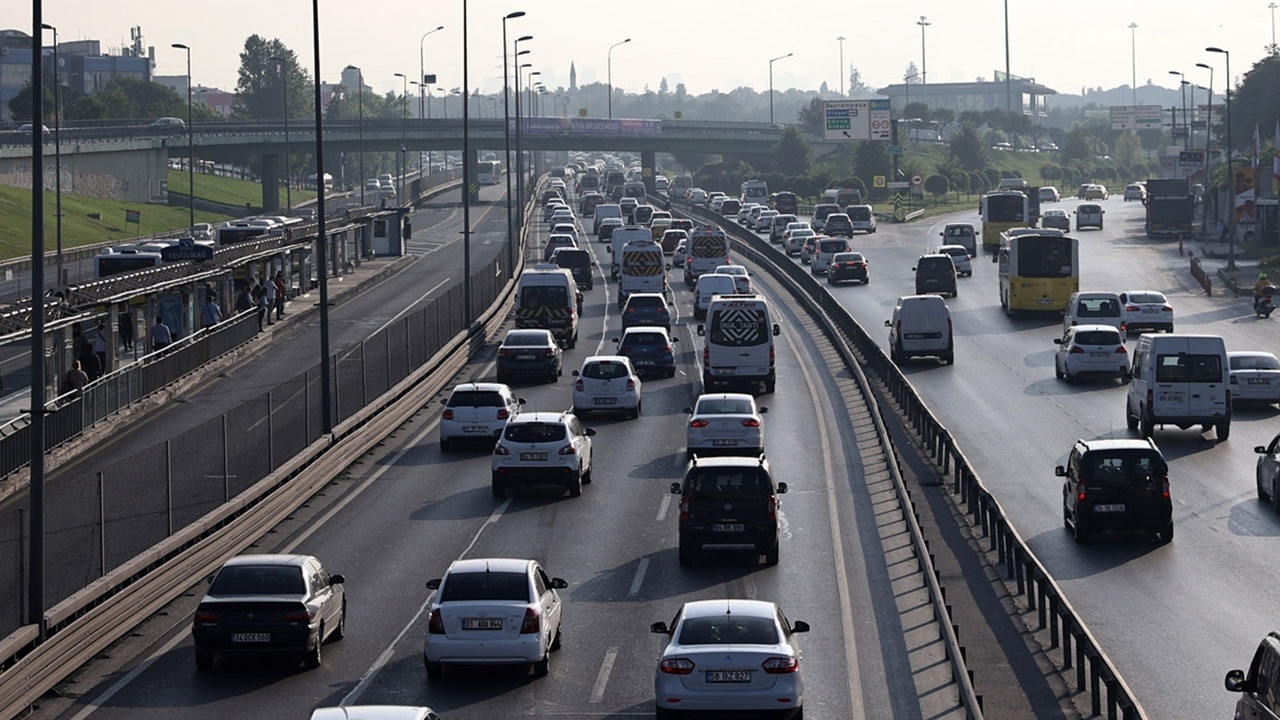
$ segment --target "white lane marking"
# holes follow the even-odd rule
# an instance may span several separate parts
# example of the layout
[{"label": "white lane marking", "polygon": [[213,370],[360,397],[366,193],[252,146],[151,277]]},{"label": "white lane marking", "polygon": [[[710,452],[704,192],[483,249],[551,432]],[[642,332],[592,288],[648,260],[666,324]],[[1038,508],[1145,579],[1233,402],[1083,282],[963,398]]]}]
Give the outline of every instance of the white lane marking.
[{"label": "white lane marking", "polygon": [[408,311],[451,280],[451,278],[445,278],[406,306],[371,333],[370,337],[376,335],[408,312]]},{"label": "white lane marking", "polygon": [[672,495],[667,493],[663,498],[655,520],[657,522],[662,522],[672,502]]},{"label": "white lane marking", "polygon": [[640,559],[635,576],[631,585],[628,595],[633,597],[639,594],[646,571],[649,564],[649,558],[645,557]]},{"label": "white lane marking", "polygon": [[598,703],[602,701],[606,685],[618,652],[618,647],[612,647],[607,651],[601,666],[590,700],[591,703]]},{"label": "white lane marking", "polygon": [[[856,719],[867,717],[860,692],[861,676],[856,650],[854,629],[852,623],[852,603],[842,544],[845,535],[841,527],[834,479],[835,471],[830,452],[822,453],[824,468],[823,476],[825,482],[831,534],[831,541],[840,606],[841,625],[848,671],[848,687],[851,717]],[[822,414],[821,398],[817,392],[816,383],[807,363],[801,362],[799,366],[814,408]],[[828,448],[832,447],[826,422],[818,421],[819,447]],[[783,337],[794,357],[803,357],[789,330]]]}]

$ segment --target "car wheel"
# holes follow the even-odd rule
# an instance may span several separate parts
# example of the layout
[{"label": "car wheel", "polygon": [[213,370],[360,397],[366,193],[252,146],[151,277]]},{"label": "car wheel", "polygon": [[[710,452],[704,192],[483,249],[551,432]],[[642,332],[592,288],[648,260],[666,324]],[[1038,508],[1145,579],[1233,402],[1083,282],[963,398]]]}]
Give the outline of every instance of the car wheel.
[{"label": "car wheel", "polygon": [[550,646],[550,650],[555,651],[560,651],[562,643],[561,638],[561,629],[557,628]]},{"label": "car wheel", "polygon": [[215,655],[212,651],[196,649],[195,654],[195,661],[197,669],[201,671],[212,671],[215,661]]},{"label": "car wheel", "polygon": [[1119,374],[1120,383],[1126,385],[1130,383],[1132,379],[1131,372],[1128,370],[1122,370]]},{"label": "car wheel", "polygon": [[1072,527],[1073,532],[1073,536],[1077,544],[1083,544],[1087,543],[1088,537],[1088,533],[1080,519],[1077,516]]},{"label": "car wheel", "polygon": [[692,564],[694,559],[694,554],[693,549],[688,547],[684,542],[680,542],[678,548],[678,562],[680,566],[688,566]]},{"label": "car wheel", "polygon": [[436,680],[441,678],[443,674],[443,664],[440,662],[433,662],[424,659],[424,664],[427,678],[429,679]]},{"label": "car wheel", "polygon": [[1063,380],[1068,384],[1072,384],[1075,382],[1076,378],[1069,370],[1064,370]]},{"label": "car wheel", "polygon": [[764,385],[764,389],[766,394],[771,394],[775,392],[776,384],[776,380],[771,379],[765,381]]},{"label": "car wheel", "polygon": [[779,560],[779,542],[775,539],[773,544],[765,553],[765,564],[768,566],[773,566],[778,564]]},{"label": "car wheel", "polygon": [[[1257,499],[1261,501],[1272,501],[1270,494],[1264,489],[1263,484],[1260,478],[1256,478],[1255,482]],[[1275,508],[1275,503],[1272,502],[1274,510]]]},{"label": "car wheel", "polygon": [[631,412],[630,415],[632,419],[637,419],[641,415],[642,411],[642,404],[639,400],[635,407]]},{"label": "car wheel", "polygon": [[953,365],[955,361],[954,354],[953,352],[949,352],[942,357],[942,362],[947,365]]},{"label": "car wheel", "polygon": [[[1268,494],[1271,506],[1274,512],[1280,514],[1280,493],[1276,493],[1274,490]],[[1259,488],[1259,496],[1262,497],[1264,493],[1260,485]]]},{"label": "car wheel", "polygon": [[655,706],[655,720],[674,720],[675,716],[670,710],[659,706]]},{"label": "car wheel", "polygon": [[676,372],[675,368],[673,367],[666,371],[666,377],[668,378],[672,378],[675,376]]},{"label": "car wheel", "polygon": [[1171,519],[1161,530],[1157,531],[1156,535],[1158,540],[1162,544],[1166,544],[1172,541],[1174,534],[1174,526]]},{"label": "car wheel", "polygon": [[1229,437],[1230,433],[1230,422],[1216,424],[1216,430],[1217,440],[1220,442],[1226,441]]},{"label": "car wheel", "polygon": [[337,625],[331,635],[331,641],[341,641],[345,636],[345,623],[347,612],[347,606],[344,598],[342,607]]},{"label": "car wheel", "polygon": [[491,482],[491,488],[493,497],[497,499],[502,499],[506,497],[507,492],[503,482],[495,477]]},{"label": "car wheel", "polygon": [[1138,417],[1130,412],[1127,403],[1126,406],[1126,423],[1128,430],[1133,431],[1138,429],[1139,421]]},{"label": "car wheel", "polygon": [[1059,380],[1064,380],[1064,374],[1062,370],[1055,361],[1055,377]]},{"label": "car wheel", "polygon": [[830,285],[835,285],[838,283],[837,282],[829,272],[827,275],[827,283]]},{"label": "car wheel", "polygon": [[533,672],[534,676],[540,678],[545,677],[549,674],[551,665],[550,652],[549,652],[540,660],[533,663]]},{"label": "car wheel", "polygon": [[862,282],[864,285],[869,284],[869,276],[865,278],[864,278]]},{"label": "car wheel", "polygon": [[583,474],[582,479],[583,484],[591,484],[593,481],[593,466],[587,468]]},{"label": "car wheel", "polygon": [[1152,436],[1154,429],[1154,422],[1145,411],[1140,420],[1140,433],[1142,437],[1149,438]]},{"label": "car wheel", "polygon": [[440,438],[440,450],[441,454],[450,452],[452,448],[452,443],[450,439],[446,438]]},{"label": "car wheel", "polygon": [[571,484],[568,487],[568,491],[569,497],[574,498],[581,496],[583,482],[580,467],[579,470]]},{"label": "car wheel", "polygon": [[315,669],[320,667],[322,663],[322,649],[325,631],[322,623],[314,646],[305,653],[303,660],[305,667],[309,669]]}]

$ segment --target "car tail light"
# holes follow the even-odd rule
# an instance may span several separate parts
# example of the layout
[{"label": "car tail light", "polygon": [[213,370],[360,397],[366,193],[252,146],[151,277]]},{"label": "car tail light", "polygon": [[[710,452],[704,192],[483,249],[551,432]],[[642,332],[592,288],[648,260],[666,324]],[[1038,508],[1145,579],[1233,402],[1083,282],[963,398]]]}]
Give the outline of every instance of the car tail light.
[{"label": "car tail light", "polygon": [[1138,306],[1128,305],[1124,308],[1126,312],[1137,312],[1141,309]]},{"label": "car tail light", "polygon": [[626,390],[630,391],[635,389],[635,381],[632,379],[628,379],[626,385]]},{"label": "car tail light", "polygon": [[578,391],[584,391],[584,381],[580,379],[575,382],[575,389]]},{"label": "car tail light", "polygon": [[441,417],[446,420],[450,420],[454,419],[454,413],[452,409],[446,409]]},{"label": "car tail light", "polygon": [[495,444],[493,454],[502,456],[506,456],[510,455],[510,450],[501,444]]},{"label": "car tail light", "polygon": [[1126,355],[1127,355],[1127,350],[1125,346],[1124,345],[1120,345],[1115,352],[1119,354]]},{"label": "car tail light", "polygon": [[687,495],[681,497],[679,508],[680,514],[680,520],[685,521],[689,521],[689,499]]},{"label": "car tail light", "polygon": [[497,415],[496,414],[497,419],[506,419],[510,417],[510,413],[508,409],[504,408],[498,410]]},{"label": "car tail light", "polygon": [[708,421],[704,419],[695,419],[690,422],[690,428],[703,428],[708,426]]},{"label": "car tail light", "polygon": [[554,349],[544,349],[543,354],[544,357],[553,357],[555,353]]},{"label": "car tail light", "polygon": [[1073,346],[1069,352],[1071,354],[1084,354],[1085,351],[1079,346]]},{"label": "car tail light", "polygon": [[628,307],[626,311],[625,310],[626,314],[631,314],[635,313],[636,309],[632,307]]},{"label": "car tail light", "polygon": [[540,618],[536,610],[532,608],[526,608],[520,631],[520,634],[537,634],[540,630]]},{"label": "car tail light", "polygon": [[1230,409],[1232,402],[1231,391],[1228,389],[1225,400],[1225,406]]},{"label": "car tail light", "polygon": [[775,365],[776,353],[774,345],[770,343],[769,350],[769,366],[772,367]]},{"label": "car tail light", "polygon": [[577,454],[577,451],[573,444],[569,444],[559,449],[558,454],[561,455],[573,455]]},{"label": "car tail light", "polygon": [[302,611],[298,611],[286,613],[281,618],[283,622],[300,622],[309,623],[313,618],[313,614],[303,609]]},{"label": "car tail light", "polygon": [[208,611],[197,611],[194,616],[194,622],[199,623],[216,623],[220,621],[220,617],[216,614]]},{"label": "car tail light", "polygon": [[765,672],[769,674],[785,674],[798,672],[799,668],[799,662],[797,658],[789,656],[781,656],[777,657],[771,657],[762,663],[762,667]]},{"label": "car tail light", "polygon": [[695,666],[691,660],[684,658],[671,658],[660,661],[659,670],[664,673],[679,675],[691,675]]},{"label": "car tail light", "polygon": [[1170,499],[1169,482],[1167,473],[1161,477],[1162,498],[1166,499]]},{"label": "car tail light", "polygon": [[509,358],[513,356],[512,350],[503,348],[500,348],[498,353],[499,357]]},{"label": "car tail light", "polygon": [[1162,310],[1166,312],[1172,312],[1173,308],[1168,305],[1164,305],[1166,306],[1163,306]]},{"label": "car tail light", "polygon": [[429,634],[445,634],[445,631],[440,610],[438,609],[433,609],[429,617],[428,630]]},{"label": "car tail light", "polygon": [[750,418],[741,420],[741,425],[744,427],[753,428],[760,427],[760,422],[756,419]]},{"label": "car tail light", "polygon": [[704,347],[704,355],[703,362],[705,366],[709,367],[709,347]]},{"label": "car tail light", "polygon": [[768,515],[770,520],[777,520],[777,514],[778,503],[776,495],[771,495],[769,499],[769,508]]}]

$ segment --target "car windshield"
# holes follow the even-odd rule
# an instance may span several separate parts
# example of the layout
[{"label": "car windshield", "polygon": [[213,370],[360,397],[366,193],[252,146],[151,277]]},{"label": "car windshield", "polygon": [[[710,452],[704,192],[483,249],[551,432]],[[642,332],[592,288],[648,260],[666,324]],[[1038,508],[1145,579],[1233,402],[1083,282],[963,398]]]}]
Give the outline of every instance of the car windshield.
[{"label": "car windshield", "polygon": [[776,624],[772,618],[764,618],[727,614],[723,616],[686,618],[682,625],[678,641],[681,645],[746,644],[773,645],[778,643],[778,633]]},{"label": "car windshield", "polygon": [[482,571],[451,573],[442,584],[439,602],[500,601],[531,602],[528,578],[523,572],[498,572],[486,570]]},{"label": "car windshield", "polygon": [[835,262],[841,263],[862,261],[863,259],[860,253],[839,253],[832,259]]},{"label": "car windshield", "polygon": [[504,439],[517,443],[548,443],[562,441],[566,438],[566,430],[563,424],[557,423],[547,423],[537,422],[515,423],[508,422],[504,430]]},{"label": "car windshield", "polygon": [[1163,304],[1167,302],[1166,298],[1162,294],[1153,292],[1136,292],[1128,294],[1128,302],[1138,304]]},{"label": "car windshield", "polygon": [[1075,336],[1075,343],[1079,345],[1098,346],[1118,346],[1122,342],[1118,331],[1089,330],[1091,331],[1079,331]]},{"label": "car windshield", "polygon": [[609,380],[627,377],[631,374],[623,363],[614,361],[599,361],[585,365],[581,373],[582,377],[593,379]]},{"label": "car windshield", "polygon": [[246,565],[225,567],[218,573],[207,594],[213,596],[246,595],[301,595],[307,591],[301,567],[290,565],[250,566]]},{"label": "car windshield", "polygon": [[704,398],[698,402],[695,411],[695,415],[747,414],[752,414],[752,404],[750,400],[742,398]]},{"label": "car windshield", "polygon": [[453,408],[460,407],[504,407],[506,403],[500,393],[489,391],[459,391],[453,393],[448,400],[447,407]]},{"label": "car windshield", "polygon": [[1276,370],[1280,369],[1280,361],[1276,356],[1268,354],[1260,354],[1256,355],[1234,355],[1229,358],[1230,368],[1233,370]]},{"label": "car windshield", "polygon": [[[508,334],[503,343],[503,346],[510,347],[546,347],[551,344],[548,338],[548,333],[544,332],[533,332],[513,331]],[[528,288],[525,290],[530,290],[534,288]]]},{"label": "car windshield", "polygon": [[745,468],[709,468],[692,472],[686,479],[685,493],[695,499],[742,498],[762,498],[772,495],[772,488],[770,480],[758,470]]}]

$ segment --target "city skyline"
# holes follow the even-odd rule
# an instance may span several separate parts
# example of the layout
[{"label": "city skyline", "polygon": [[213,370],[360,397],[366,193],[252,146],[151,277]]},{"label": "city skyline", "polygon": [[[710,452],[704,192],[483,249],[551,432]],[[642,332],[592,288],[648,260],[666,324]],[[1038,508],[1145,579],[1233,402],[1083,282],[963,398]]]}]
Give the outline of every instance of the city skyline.
[{"label": "city skyline", "polygon": [[[794,53],[772,64],[774,90],[847,87],[850,65],[872,89],[900,82],[909,63],[924,71],[926,83],[965,82],[1004,71],[1004,25],[1002,0],[984,0],[968,5],[922,0],[909,8],[887,6],[872,13],[841,9],[805,14],[752,13],[753,1],[730,13],[722,6],[699,7],[661,0],[649,4],[643,22],[615,22],[605,13],[585,17],[508,0],[474,0],[469,3],[470,85],[486,94],[502,89],[502,16],[521,9],[528,15],[508,21],[508,40],[533,35],[521,48],[547,88],[569,87],[569,66],[576,65],[578,86],[608,81],[608,47],[630,37],[612,52],[612,84],[628,94],[656,90],[664,77],[672,93],[681,82],[692,95],[744,87],[767,91],[771,58]],[[1016,1],[1009,3],[1011,72],[1069,95],[1085,88],[1128,86],[1136,74],[1137,84],[1176,88],[1179,79],[1168,71],[1184,71],[1189,81],[1207,86],[1210,74],[1194,66],[1201,62],[1215,66],[1215,91],[1224,88],[1225,70],[1220,57],[1204,52],[1206,46],[1224,47],[1236,55],[1233,67],[1237,79],[1262,57],[1273,38],[1273,10],[1258,0],[1230,0],[1231,12],[1205,22],[1186,22],[1195,7],[1188,1],[1138,0],[1104,22],[1096,13],[1059,12]],[[143,0],[120,0],[109,5],[72,0],[43,3],[43,21],[59,28],[61,42],[94,38],[110,53],[128,45],[129,28],[141,26],[145,47],[156,49],[156,76],[183,75],[186,55],[170,47],[175,41],[190,45],[193,83],[234,91],[244,40],[251,34],[280,39],[312,71],[311,3],[251,3],[244,0],[223,0],[220,12],[197,18]],[[361,66],[367,84],[379,93],[400,92],[399,72],[417,78],[420,58],[426,73],[436,73],[438,88],[461,87],[461,3],[436,3],[436,8],[393,0],[361,7],[358,19],[347,6],[328,7],[321,1],[322,81],[336,84],[345,65]],[[22,2],[0,14],[0,28],[31,32],[31,7]],[[445,30],[421,37],[442,24]]]}]

